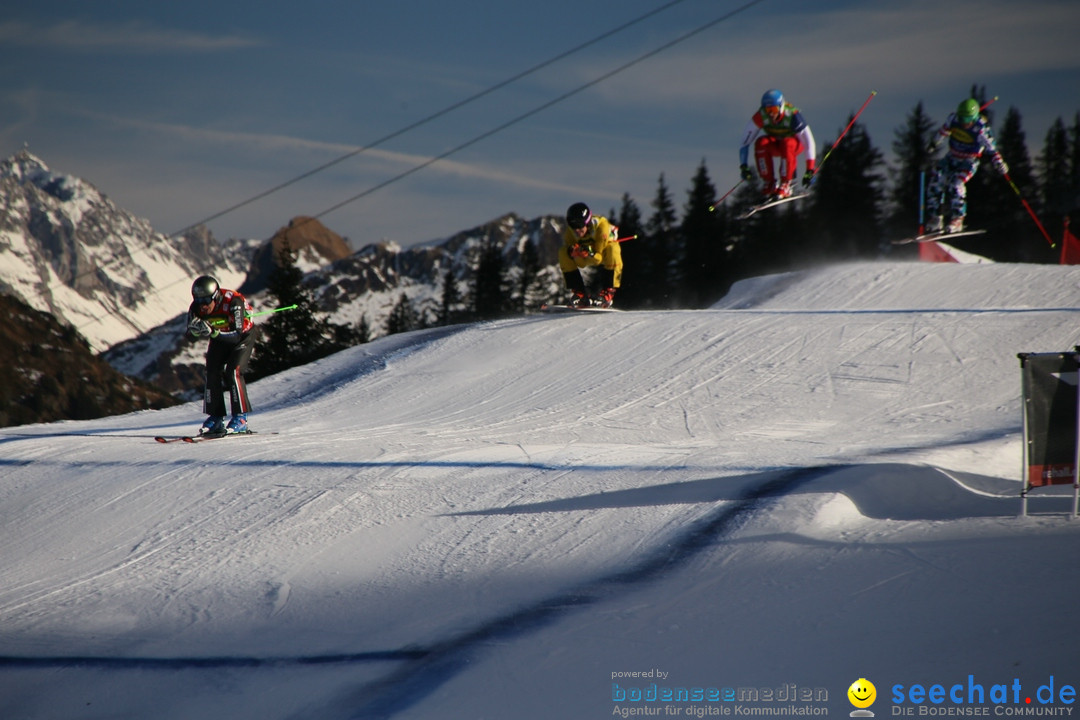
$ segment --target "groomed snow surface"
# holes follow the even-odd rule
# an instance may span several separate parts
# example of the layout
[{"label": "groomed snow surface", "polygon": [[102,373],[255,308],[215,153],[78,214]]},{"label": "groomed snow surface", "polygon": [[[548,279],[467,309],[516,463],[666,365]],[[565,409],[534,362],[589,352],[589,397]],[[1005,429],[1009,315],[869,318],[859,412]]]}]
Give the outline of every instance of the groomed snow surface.
[{"label": "groomed snow surface", "polygon": [[[1079,340],[1080,267],[872,263],[747,280],[712,310],[542,315],[395,335],[250,385],[255,436],[161,446],[152,436],[192,433],[203,419],[198,404],[92,421],[6,428],[0,437],[0,718],[446,719],[685,717],[792,712],[847,717],[849,685],[863,677],[877,686],[877,718],[931,710],[986,708],[987,714],[1072,709],[1062,688],[1080,685],[1076,622],[1080,521],[1070,520],[1072,487],[1040,489],[1020,519],[1021,413],[1019,352],[1070,351]],[[907,691],[939,685],[965,702],[917,703]]]}]

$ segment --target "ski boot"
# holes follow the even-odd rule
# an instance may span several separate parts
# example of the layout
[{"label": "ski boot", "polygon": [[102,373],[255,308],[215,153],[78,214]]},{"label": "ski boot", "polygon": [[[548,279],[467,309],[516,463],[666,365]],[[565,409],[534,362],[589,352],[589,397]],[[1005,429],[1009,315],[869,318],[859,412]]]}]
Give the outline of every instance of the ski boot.
[{"label": "ski boot", "polygon": [[962,216],[951,218],[945,231],[947,234],[963,232],[964,217]]},{"label": "ski boot", "polygon": [[591,303],[590,298],[583,291],[573,290],[573,295],[568,304],[569,307],[576,308],[590,307]]},{"label": "ski boot", "polygon": [[924,227],[924,234],[934,234],[942,232],[943,226],[943,217],[938,213],[937,215],[931,215],[928,219]]},{"label": "ski boot", "polygon": [[206,420],[202,425],[199,432],[200,435],[212,435],[225,433],[226,429],[223,416],[208,416]]},{"label": "ski boot", "polygon": [[233,416],[224,431],[229,434],[236,434],[248,432],[248,425],[245,412]]},{"label": "ski boot", "polygon": [[597,307],[604,308],[610,308],[612,307],[615,290],[614,288],[607,288],[598,292],[597,303]]},{"label": "ski boot", "polygon": [[775,193],[775,199],[781,199],[790,198],[793,193],[792,187],[790,181],[783,181],[778,186]]}]

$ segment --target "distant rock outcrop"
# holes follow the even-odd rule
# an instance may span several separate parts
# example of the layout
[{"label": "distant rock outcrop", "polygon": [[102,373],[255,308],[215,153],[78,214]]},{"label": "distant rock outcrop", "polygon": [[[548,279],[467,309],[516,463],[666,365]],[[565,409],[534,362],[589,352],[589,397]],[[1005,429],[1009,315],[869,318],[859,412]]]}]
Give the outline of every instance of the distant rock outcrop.
[{"label": "distant rock outcrop", "polygon": [[349,256],[352,252],[348,244],[341,236],[324,226],[319,220],[310,217],[298,216],[289,221],[288,225],[279,229],[269,241],[264,243],[256,250],[246,279],[239,290],[247,296],[266,289],[271,272],[277,266],[279,256],[286,242],[291,252],[296,254],[295,265],[303,271],[310,271]]}]

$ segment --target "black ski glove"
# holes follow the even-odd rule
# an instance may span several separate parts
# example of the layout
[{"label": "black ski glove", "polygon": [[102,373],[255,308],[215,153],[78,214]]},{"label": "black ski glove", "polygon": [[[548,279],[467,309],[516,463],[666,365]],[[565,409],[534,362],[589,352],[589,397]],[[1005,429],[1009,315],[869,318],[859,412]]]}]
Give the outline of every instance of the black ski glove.
[{"label": "black ski glove", "polygon": [[210,336],[212,331],[208,323],[204,320],[194,315],[189,322],[188,326],[188,330],[191,335],[195,337],[203,337]]}]

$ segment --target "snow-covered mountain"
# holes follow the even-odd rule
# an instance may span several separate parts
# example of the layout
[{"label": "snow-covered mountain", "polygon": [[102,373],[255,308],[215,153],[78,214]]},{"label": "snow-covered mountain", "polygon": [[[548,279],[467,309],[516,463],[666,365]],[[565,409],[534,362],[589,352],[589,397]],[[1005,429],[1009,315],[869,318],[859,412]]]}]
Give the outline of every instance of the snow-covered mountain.
[{"label": "snow-covered mountain", "polygon": [[99,352],[117,343],[140,335],[173,317],[190,302],[190,280],[201,273],[214,273],[225,283],[240,283],[246,277],[257,240],[232,240],[219,244],[204,227],[178,237],[168,237],[154,230],[147,221],[125,211],[87,181],[50,170],[42,160],[24,150],[0,163],[0,289],[76,328]]},{"label": "snow-covered mountain", "polygon": [[1080,679],[1071,604],[1080,587],[1075,568],[1080,522],[1070,520],[1072,487],[1041,488],[1019,518],[1022,437],[1020,352],[1069,351],[1079,339],[1080,266],[864,263],[744,281],[719,305],[709,310],[532,316],[396,334],[250,384],[254,436],[193,444],[156,444],[152,435],[192,432],[203,419],[198,403],[98,420],[0,429],[0,717],[57,720],[229,718],[233,720],[444,720],[746,716],[846,717],[854,710],[846,691],[859,678],[876,684],[875,718],[1071,716]]}]

